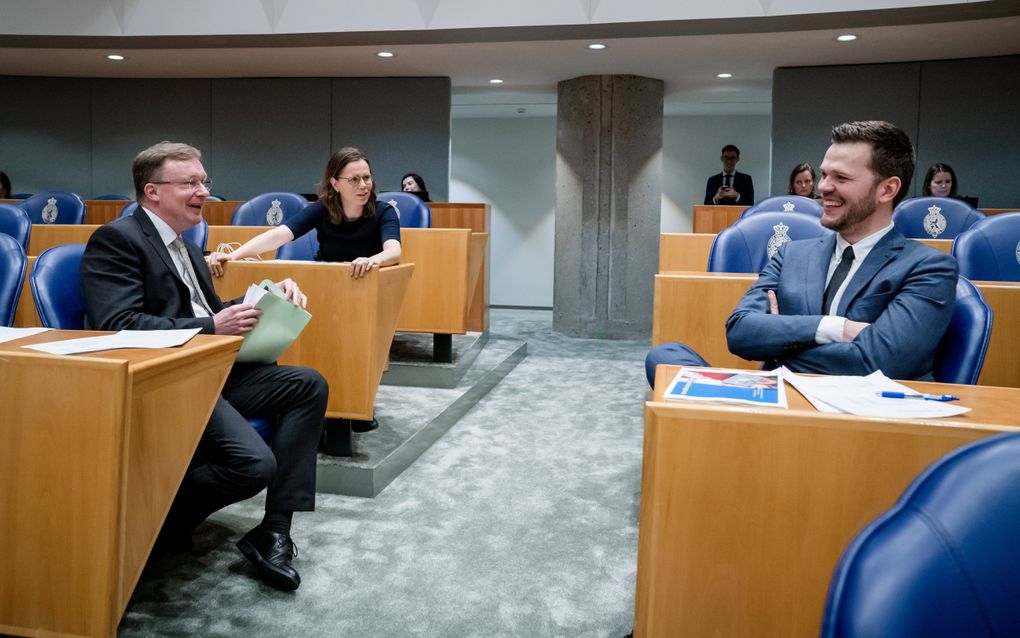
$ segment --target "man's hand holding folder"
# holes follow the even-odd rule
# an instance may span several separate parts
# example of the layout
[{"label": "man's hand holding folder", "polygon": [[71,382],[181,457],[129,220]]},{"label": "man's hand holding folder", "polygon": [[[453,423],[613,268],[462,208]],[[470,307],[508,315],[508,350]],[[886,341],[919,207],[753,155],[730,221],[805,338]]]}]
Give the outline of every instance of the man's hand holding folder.
[{"label": "man's hand holding folder", "polygon": [[251,331],[244,334],[244,342],[237,357],[238,362],[272,363],[284,353],[296,339],[312,317],[304,308],[307,299],[289,279],[282,281],[283,288],[267,279],[257,285],[251,284],[242,303],[253,304],[255,309],[261,311],[261,315]]}]

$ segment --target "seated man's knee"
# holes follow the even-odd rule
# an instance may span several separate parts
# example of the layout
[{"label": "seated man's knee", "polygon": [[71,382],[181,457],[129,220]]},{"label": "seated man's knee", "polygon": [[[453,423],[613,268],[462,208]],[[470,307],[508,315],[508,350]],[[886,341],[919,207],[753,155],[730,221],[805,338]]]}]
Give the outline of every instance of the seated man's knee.
[{"label": "seated man's knee", "polygon": [[661,365],[692,366],[709,366],[710,364],[691,348],[679,342],[667,342],[650,350],[645,359],[646,373],[650,386],[654,387],[656,366]]},{"label": "seated man's knee", "polygon": [[240,489],[248,493],[246,497],[254,496],[269,484],[275,476],[277,469],[277,462],[272,450],[267,447],[258,454],[252,456],[247,462],[240,464],[234,468],[234,480]]}]

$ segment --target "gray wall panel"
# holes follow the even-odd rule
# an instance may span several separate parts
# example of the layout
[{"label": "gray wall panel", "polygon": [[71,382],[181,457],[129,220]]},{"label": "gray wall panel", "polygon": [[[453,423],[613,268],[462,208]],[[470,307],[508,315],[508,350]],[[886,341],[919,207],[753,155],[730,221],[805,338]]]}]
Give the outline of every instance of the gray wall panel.
[{"label": "gray wall panel", "polygon": [[86,196],[113,193],[134,197],[131,173],[132,160],[139,151],[163,140],[189,143],[203,153],[203,162],[208,172],[212,155],[210,147],[210,80],[96,79],[93,84],[92,102],[93,106],[92,185],[81,194]]},{"label": "gray wall panel", "polygon": [[44,190],[66,190],[82,193],[91,191],[90,119],[91,115],[90,81],[85,79],[12,77],[0,77],[0,160],[0,167],[11,179],[13,193],[36,192]]},{"label": "gray wall panel", "polygon": [[[785,194],[790,170],[797,164],[806,161],[817,169],[830,143],[831,127],[845,121],[880,119],[892,122],[908,133],[912,140],[917,141],[920,63],[891,64],[792,68],[777,68],[773,75],[772,162],[772,194]],[[762,200],[766,194],[755,194]]]},{"label": "gray wall panel", "polygon": [[284,79],[231,79],[214,81],[212,87],[212,147],[215,161],[207,169],[213,178],[216,193],[228,199],[247,199],[267,191],[315,192],[330,153],[330,80],[326,78],[288,78]]},{"label": "gray wall panel", "polygon": [[334,150],[344,146],[360,147],[370,158],[378,190],[399,190],[402,175],[413,171],[423,177],[434,201],[445,201],[448,197],[450,150],[450,78],[337,78],[332,81],[332,144]]},{"label": "gray wall panel", "polygon": [[1020,187],[1016,178],[1020,171],[1020,127],[1016,121],[1020,109],[1020,85],[1015,81],[1020,64],[1020,56],[1003,57],[925,62],[922,69],[919,140],[917,144],[918,170],[913,193],[920,195],[924,173],[931,164],[938,162],[948,163],[957,173],[959,194],[979,196],[979,206],[1000,208],[1020,206]]}]

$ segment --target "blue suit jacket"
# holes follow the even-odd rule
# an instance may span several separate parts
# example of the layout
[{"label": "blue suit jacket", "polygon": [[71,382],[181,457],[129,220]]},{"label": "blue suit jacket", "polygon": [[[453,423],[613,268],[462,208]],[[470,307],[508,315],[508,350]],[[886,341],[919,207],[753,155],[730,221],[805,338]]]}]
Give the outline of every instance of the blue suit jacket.
[{"label": "blue suit jacket", "polygon": [[[916,241],[908,240],[895,227],[878,242],[849,282],[836,313],[851,320],[871,323],[850,343],[815,344],[815,334],[822,315],[822,302],[828,265],[835,248],[835,235],[786,243],[764,268],[757,282],[741,300],[727,321],[727,338],[730,351],[747,359],[765,361],[768,368],[783,365],[797,372],[864,375],[881,369],[889,378],[932,380],[934,353],[951,319],[959,270],[953,257]],[[780,315],[769,315],[767,290],[776,290]]]},{"label": "blue suit jacket", "polygon": [[[754,204],[754,194],[753,181],[750,175],[734,171],[733,187],[740,195],[739,201],[732,198],[723,198],[718,201],[718,205],[733,205],[750,206]],[[709,177],[706,184],[705,205],[712,205],[714,196],[722,185],[723,179],[722,173]]]}]

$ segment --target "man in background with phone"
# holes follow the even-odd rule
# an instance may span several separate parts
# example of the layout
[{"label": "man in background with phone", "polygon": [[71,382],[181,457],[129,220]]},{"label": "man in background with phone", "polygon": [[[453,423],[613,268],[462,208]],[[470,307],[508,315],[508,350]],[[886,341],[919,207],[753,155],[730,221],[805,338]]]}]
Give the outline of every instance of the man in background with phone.
[{"label": "man in background with phone", "polygon": [[734,145],[730,144],[723,147],[720,158],[723,166],[722,173],[711,176],[707,181],[704,205],[734,205],[749,206],[754,204],[754,190],[751,176],[736,172],[735,167],[740,158],[740,150]]}]

